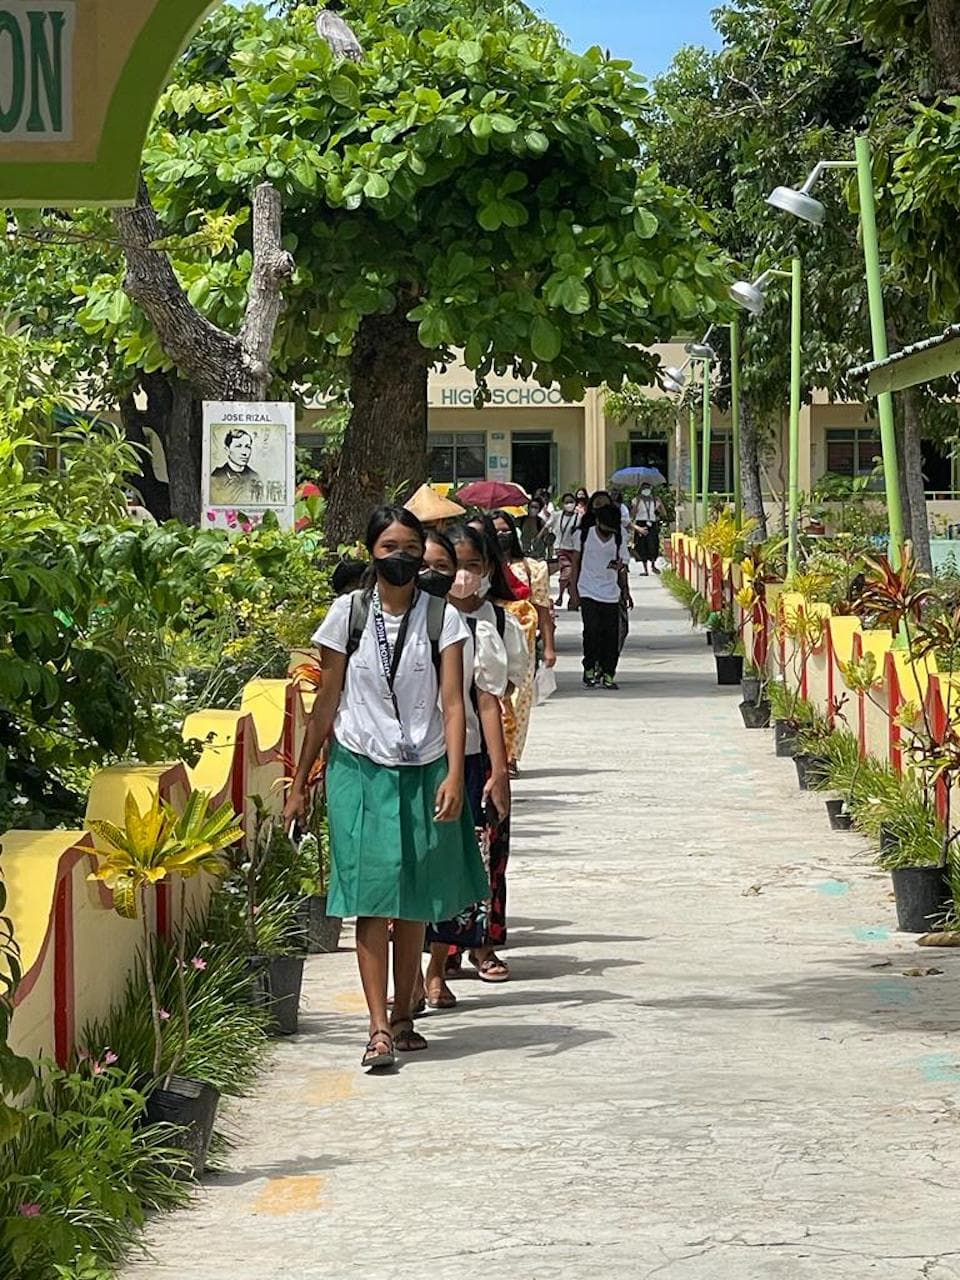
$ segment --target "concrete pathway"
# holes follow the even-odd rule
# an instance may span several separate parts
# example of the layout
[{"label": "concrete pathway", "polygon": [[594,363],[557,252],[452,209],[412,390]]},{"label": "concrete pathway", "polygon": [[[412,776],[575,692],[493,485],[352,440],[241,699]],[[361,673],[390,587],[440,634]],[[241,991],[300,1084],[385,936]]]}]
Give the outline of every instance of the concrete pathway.
[{"label": "concrete pathway", "polygon": [[[423,1020],[432,1049],[389,1078],[366,1078],[356,1066],[366,1033],[351,952],[311,960],[301,1035],[279,1047],[257,1095],[231,1110],[236,1145],[224,1174],[209,1179],[192,1210],[157,1224],[149,1235],[153,1258],[126,1271],[126,1280],[344,1280],[405,1275],[435,1279],[579,1280],[620,1277],[666,1280],[946,1280],[960,1276],[960,1051],[954,1035],[960,1016],[956,953],[919,949],[896,931],[887,877],[874,870],[862,839],[829,831],[821,798],[798,793],[792,762],[774,759],[770,734],[742,730],[735,691],[716,688],[710,651],[656,580],[637,580],[638,605],[618,695],[579,686],[577,620],[563,615],[559,693],[536,716],[517,800],[510,888],[513,982],[500,989],[462,980],[460,1010]],[[932,965],[944,974],[916,977],[904,971]]]}]

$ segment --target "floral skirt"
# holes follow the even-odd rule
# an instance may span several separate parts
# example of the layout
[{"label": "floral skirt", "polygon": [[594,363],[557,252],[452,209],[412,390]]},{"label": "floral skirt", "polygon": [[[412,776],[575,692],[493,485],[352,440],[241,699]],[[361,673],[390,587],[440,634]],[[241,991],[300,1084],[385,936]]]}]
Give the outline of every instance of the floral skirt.
[{"label": "floral skirt", "polygon": [[483,811],[482,793],[489,770],[489,761],[483,753],[466,759],[466,789],[468,802],[473,813],[478,843],[490,884],[490,897],[473,904],[451,919],[428,925],[426,943],[440,943],[466,950],[484,946],[505,945],[507,938],[506,915],[507,884],[506,877],[510,839],[510,819],[491,821],[492,815]]}]

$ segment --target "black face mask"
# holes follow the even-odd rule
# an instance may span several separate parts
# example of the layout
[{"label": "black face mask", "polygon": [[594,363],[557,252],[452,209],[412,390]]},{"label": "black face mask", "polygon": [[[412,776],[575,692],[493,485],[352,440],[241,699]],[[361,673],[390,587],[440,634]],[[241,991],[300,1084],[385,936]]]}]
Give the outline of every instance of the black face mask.
[{"label": "black face mask", "polygon": [[416,578],[422,564],[422,557],[413,556],[405,552],[396,552],[387,556],[375,558],[373,563],[377,574],[388,584],[397,587],[402,587],[408,585]]},{"label": "black face mask", "polygon": [[431,596],[443,598],[447,596],[455,581],[455,575],[434,569],[425,569],[419,576],[417,580],[419,588],[425,593]]},{"label": "black face mask", "polygon": [[497,536],[500,547],[507,553],[512,553],[514,548],[514,535],[509,531],[499,531]]}]

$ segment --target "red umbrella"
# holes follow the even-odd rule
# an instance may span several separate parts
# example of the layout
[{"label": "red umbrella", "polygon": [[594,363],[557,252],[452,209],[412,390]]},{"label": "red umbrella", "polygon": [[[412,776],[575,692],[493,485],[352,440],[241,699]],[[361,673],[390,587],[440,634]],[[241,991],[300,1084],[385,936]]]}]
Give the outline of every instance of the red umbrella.
[{"label": "red umbrella", "polygon": [[490,510],[501,507],[525,506],[530,500],[530,495],[520,486],[513,483],[498,481],[479,481],[468,484],[457,493],[457,500],[464,504]]}]

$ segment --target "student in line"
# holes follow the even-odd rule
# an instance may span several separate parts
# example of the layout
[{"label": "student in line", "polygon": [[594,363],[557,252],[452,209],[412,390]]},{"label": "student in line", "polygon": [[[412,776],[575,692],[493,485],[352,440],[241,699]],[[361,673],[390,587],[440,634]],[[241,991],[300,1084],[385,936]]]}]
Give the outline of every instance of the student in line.
[{"label": "student in line", "polygon": [[[414,1030],[411,1014],[427,920],[447,919],[487,894],[487,879],[475,839],[471,814],[464,809],[465,711],[463,697],[463,651],[469,632],[458,611],[417,588],[426,544],[420,520],[403,508],[386,506],[373,511],[365,541],[373,562],[365,589],[336,599],[312,641],[321,648],[324,679],[310,716],[299,764],[284,811],[287,824],[307,813],[309,772],[331,729],[334,734],[326,780],[332,866],[328,903],[331,914],[357,917],[356,936],[360,975],[369,1013],[369,1038],[361,1063],[367,1069],[394,1066],[397,1053],[427,1049],[427,1041]],[[393,920],[394,1007],[392,1021],[387,1013],[388,923]]]},{"label": "student in line", "polygon": [[516,675],[516,656],[512,664],[507,645],[523,660],[523,639],[519,627],[503,608],[495,607],[481,595],[485,585],[491,586],[492,567],[486,562],[482,538],[472,529],[461,526],[450,529],[450,539],[428,534],[425,562],[429,572],[443,576],[450,584],[448,600],[461,611],[471,633],[464,650],[464,678],[466,718],[466,793],[491,885],[491,897],[468,907],[451,920],[433,923],[428,929],[431,958],[425,981],[426,1004],[435,1009],[451,1009],[458,1001],[446,982],[448,959],[465,951],[482,981],[504,981],[510,976],[506,964],[495,954],[494,945],[505,941],[506,866],[509,854],[510,788],[500,700],[506,693],[512,665]]},{"label": "student in line", "polygon": [[660,574],[656,562],[660,554],[660,525],[666,514],[665,508],[661,499],[655,495],[649,483],[644,483],[640,488],[634,507],[632,527],[634,531],[634,553],[641,566],[641,573],[648,575],[650,570],[655,574]]},{"label": "student in line", "polygon": [[581,527],[581,547],[575,558],[572,590],[582,609],[583,683],[588,688],[618,689],[616,674],[620,649],[620,604],[628,573],[627,553],[619,508],[604,494],[591,497],[591,508]]},{"label": "student in line", "polygon": [[[560,509],[554,514],[550,523],[550,528],[553,538],[553,545],[557,555],[559,568],[559,585],[556,606],[561,608],[565,594],[569,596],[570,584],[574,555],[579,547],[579,533],[581,517],[578,511],[576,499],[572,493],[566,493],[562,496]],[[573,609],[574,605],[570,604],[568,608]]]}]

